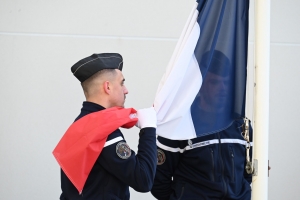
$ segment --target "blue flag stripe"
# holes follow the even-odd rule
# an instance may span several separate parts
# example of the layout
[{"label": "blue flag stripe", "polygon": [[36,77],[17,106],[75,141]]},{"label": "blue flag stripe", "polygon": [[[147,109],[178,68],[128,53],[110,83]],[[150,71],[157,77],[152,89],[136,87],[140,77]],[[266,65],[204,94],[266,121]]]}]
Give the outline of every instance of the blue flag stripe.
[{"label": "blue flag stripe", "polygon": [[193,10],[178,42],[174,53],[170,61],[167,69],[160,83],[154,102],[154,107],[157,113],[158,124],[157,129],[157,134],[163,137],[176,140],[182,140],[196,138],[223,130],[230,126],[234,119],[240,117],[244,117],[245,109],[245,98],[248,37],[248,20],[249,0],[198,0],[196,5]]}]

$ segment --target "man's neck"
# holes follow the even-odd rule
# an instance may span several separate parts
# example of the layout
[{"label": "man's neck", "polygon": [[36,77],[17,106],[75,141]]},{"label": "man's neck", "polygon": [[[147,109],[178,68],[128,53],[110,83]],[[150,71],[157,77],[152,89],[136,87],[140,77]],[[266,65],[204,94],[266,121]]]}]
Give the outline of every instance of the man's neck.
[{"label": "man's neck", "polygon": [[86,98],[86,101],[94,103],[100,105],[105,108],[109,108],[110,106],[108,102],[103,99],[97,98]]}]

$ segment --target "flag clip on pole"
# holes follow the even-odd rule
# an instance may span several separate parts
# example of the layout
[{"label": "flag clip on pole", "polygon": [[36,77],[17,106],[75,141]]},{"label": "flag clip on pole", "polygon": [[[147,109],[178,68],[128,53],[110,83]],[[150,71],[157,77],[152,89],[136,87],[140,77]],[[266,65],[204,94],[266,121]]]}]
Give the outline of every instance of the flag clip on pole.
[{"label": "flag clip on pole", "polygon": [[246,149],[246,164],[245,168],[247,173],[250,174],[254,175],[252,176],[257,176],[258,172],[258,163],[257,159],[253,159],[253,160],[251,163],[250,157],[250,153],[251,143],[249,138],[249,134],[250,120],[248,118],[244,118],[244,121],[243,130],[242,134],[247,143],[245,147]]}]

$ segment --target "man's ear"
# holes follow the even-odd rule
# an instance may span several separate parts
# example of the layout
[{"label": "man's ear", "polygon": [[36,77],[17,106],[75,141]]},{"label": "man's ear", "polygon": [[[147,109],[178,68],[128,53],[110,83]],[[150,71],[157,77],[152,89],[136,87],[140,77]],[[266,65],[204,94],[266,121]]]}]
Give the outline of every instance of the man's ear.
[{"label": "man's ear", "polygon": [[110,94],[111,92],[111,83],[109,81],[105,81],[103,84],[104,89],[103,87],[105,93]]}]

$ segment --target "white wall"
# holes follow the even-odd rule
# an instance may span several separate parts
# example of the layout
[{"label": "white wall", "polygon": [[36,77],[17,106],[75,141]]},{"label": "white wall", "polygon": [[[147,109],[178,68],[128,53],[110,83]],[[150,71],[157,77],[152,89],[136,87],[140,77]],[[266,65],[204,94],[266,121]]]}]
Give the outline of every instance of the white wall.
[{"label": "white wall", "polygon": [[270,72],[270,132],[269,155],[271,170],[269,180],[269,199],[297,199],[296,196],[299,192],[300,177],[298,171],[298,167],[300,164],[300,160],[297,154],[300,150],[300,147],[298,143],[300,131],[297,127],[298,123],[298,113],[300,109],[299,99],[300,101],[300,92],[299,88],[300,86],[299,76],[300,72],[299,62],[300,54],[300,29],[299,25],[300,13],[298,8],[300,7],[300,1],[296,0],[287,0],[283,1],[277,0],[271,0],[271,49]]},{"label": "white wall", "polygon": [[[83,1],[77,0],[51,1],[23,0],[0,0],[0,95],[1,114],[0,119],[0,199],[11,200],[27,199],[34,200],[49,200],[58,199],[60,192],[59,166],[52,155],[52,151],[62,135],[78,114],[84,99],[79,82],[71,73],[70,67],[80,59],[93,53],[110,52],[120,52],[124,58],[124,73],[129,91],[126,102],[126,107],[144,108],[152,105],[157,86],[169,60],[182,29],[195,0],[154,0],[150,1],[130,0],[125,1],[109,0],[97,0]],[[300,32],[298,24],[300,2],[296,0],[272,0],[271,36],[270,131],[270,150],[269,154],[271,168],[269,182],[269,199],[293,199],[297,194],[297,187],[300,182],[297,173],[299,159],[293,156],[300,148],[297,144],[297,118],[296,113],[300,108],[298,101],[300,94],[299,86],[297,61],[300,56],[300,42],[298,36]],[[251,5],[249,48],[249,67],[253,72],[253,5]],[[136,151],[138,136],[138,129],[123,130],[128,143]],[[146,199],[154,199],[149,193],[143,194],[131,191],[132,200]]]}]

